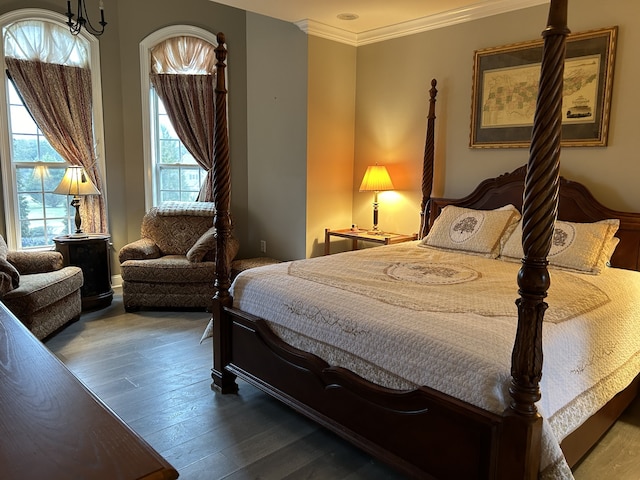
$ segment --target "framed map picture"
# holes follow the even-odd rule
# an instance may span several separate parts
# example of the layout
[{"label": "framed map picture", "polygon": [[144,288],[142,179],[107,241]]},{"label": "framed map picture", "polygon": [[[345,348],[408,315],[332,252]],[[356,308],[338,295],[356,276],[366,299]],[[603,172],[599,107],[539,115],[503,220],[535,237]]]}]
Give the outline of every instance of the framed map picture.
[{"label": "framed map picture", "polygon": [[[537,98],[543,40],[528,42],[475,51],[474,62],[470,147],[482,148],[529,147]],[[607,146],[607,141],[617,30],[617,26],[603,29],[573,34],[567,36],[563,93],[562,146]]]}]

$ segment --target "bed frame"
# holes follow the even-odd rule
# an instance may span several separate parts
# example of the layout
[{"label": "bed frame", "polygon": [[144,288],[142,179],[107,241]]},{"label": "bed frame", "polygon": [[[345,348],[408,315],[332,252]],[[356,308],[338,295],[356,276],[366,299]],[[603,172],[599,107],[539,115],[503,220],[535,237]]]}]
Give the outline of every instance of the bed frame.
[{"label": "bed frame", "polygon": [[[538,476],[541,446],[541,418],[534,403],[540,398],[539,384],[542,368],[542,323],[546,305],[544,301],[549,284],[546,257],[549,251],[555,218],[584,222],[610,218],[621,218],[620,243],[612,260],[615,266],[638,270],[640,245],[640,215],[613,211],[598,203],[583,185],[559,178],[562,78],[566,34],[567,0],[551,0],[548,26],[545,31],[540,87],[528,164],[511,173],[482,182],[471,195],[459,200],[430,199],[433,165],[436,82],[432,81],[423,171],[423,196],[421,230],[426,230],[444,205],[449,204],[488,209],[512,203],[522,209],[524,257],[519,275],[518,324],[512,358],[511,404],[502,415],[491,413],[427,387],[406,391],[391,390],[368,382],[347,369],[331,366],[316,356],[289,346],[271,331],[264,320],[232,307],[228,261],[225,253],[226,243],[231,233],[230,206],[230,172],[226,113],[225,58],[224,35],[218,34],[216,105],[216,151],[214,196],[217,208],[214,224],[217,230],[216,291],[212,307],[214,321],[212,387],[223,394],[237,392],[236,376],[265,391],[376,457],[414,478],[458,478],[532,479]],[[573,434],[563,444],[568,461],[574,463],[610,425],[638,392],[637,380],[604,409],[606,415],[595,420],[596,429],[587,434]]]}]

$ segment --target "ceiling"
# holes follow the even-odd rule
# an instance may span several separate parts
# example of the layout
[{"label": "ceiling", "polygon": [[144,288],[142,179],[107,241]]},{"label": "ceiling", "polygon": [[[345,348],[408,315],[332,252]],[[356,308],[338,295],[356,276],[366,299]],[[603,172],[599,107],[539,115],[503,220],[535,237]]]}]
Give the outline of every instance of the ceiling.
[{"label": "ceiling", "polygon": [[307,33],[354,45],[360,45],[446,26],[532,6],[549,3],[549,0],[214,0],[218,3],[293,23]]}]

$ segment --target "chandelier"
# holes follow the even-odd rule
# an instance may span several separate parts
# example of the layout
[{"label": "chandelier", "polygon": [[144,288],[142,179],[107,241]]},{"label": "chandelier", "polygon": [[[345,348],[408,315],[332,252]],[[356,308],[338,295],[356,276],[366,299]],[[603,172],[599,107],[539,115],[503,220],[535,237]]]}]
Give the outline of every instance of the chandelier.
[{"label": "chandelier", "polygon": [[77,5],[77,19],[74,23],[73,19],[74,15],[71,10],[71,1],[67,0],[67,12],[68,22],[66,22],[72,35],[78,35],[84,26],[86,31],[96,36],[102,35],[107,24],[104,19],[104,9],[103,0],[99,1],[100,16],[101,18],[99,22],[98,22],[102,29],[99,30],[94,27],[89,19],[86,8],[86,3],[82,0],[78,0]]}]

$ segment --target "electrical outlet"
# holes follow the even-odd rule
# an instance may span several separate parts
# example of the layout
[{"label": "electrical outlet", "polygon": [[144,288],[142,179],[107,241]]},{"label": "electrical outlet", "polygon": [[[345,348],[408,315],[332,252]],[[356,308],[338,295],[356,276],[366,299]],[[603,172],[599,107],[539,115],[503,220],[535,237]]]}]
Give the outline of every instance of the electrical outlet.
[{"label": "electrical outlet", "polygon": [[267,249],[267,245],[265,240],[260,240],[260,250],[262,253],[266,253]]}]

